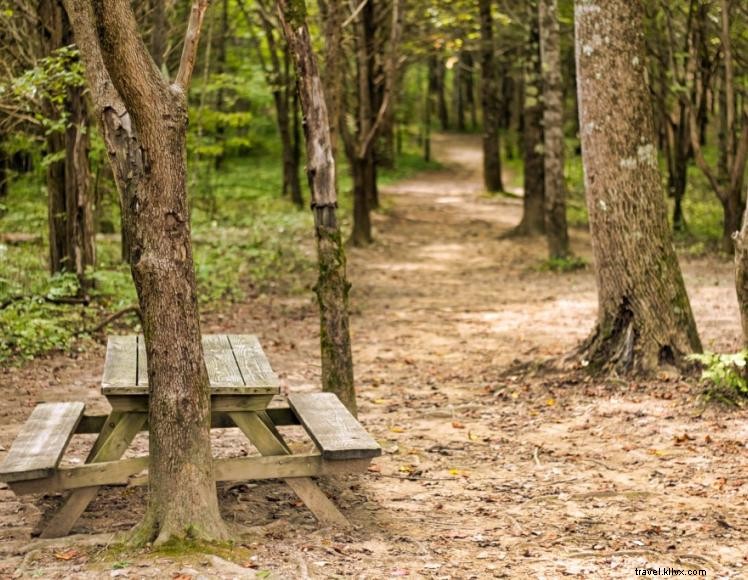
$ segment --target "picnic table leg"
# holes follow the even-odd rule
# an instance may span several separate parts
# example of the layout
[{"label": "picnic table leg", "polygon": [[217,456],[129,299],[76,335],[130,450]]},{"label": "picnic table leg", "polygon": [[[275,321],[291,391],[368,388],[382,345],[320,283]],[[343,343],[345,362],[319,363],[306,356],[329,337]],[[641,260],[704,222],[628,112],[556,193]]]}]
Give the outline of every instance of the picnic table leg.
[{"label": "picnic table leg", "polygon": [[[266,412],[229,412],[231,418],[263,456],[282,455],[291,455],[290,451]],[[350,523],[334,504],[310,477],[296,477],[283,479],[291,488],[320,522],[346,528],[350,527]]]},{"label": "picnic table leg", "polygon": [[[92,463],[117,460],[122,456],[147,420],[147,413],[122,413],[112,412],[109,417],[95,443],[87,463]],[[92,486],[74,490],[68,497],[62,507],[55,515],[41,534],[41,538],[54,538],[67,535],[77,520],[97,494],[100,486]]]}]

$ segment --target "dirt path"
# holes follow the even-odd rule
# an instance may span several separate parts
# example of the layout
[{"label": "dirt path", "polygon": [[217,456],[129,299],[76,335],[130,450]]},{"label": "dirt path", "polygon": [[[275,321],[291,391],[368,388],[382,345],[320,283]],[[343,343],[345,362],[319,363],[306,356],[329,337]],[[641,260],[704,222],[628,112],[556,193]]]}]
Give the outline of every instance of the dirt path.
[{"label": "dirt path", "polygon": [[[242,527],[242,542],[254,555],[253,570],[269,570],[274,578],[385,577],[465,578],[582,576],[629,579],[643,566],[706,569],[709,577],[743,577],[748,569],[748,414],[710,410],[697,416],[693,402],[696,387],[664,375],[658,383],[611,381],[604,384],[572,377],[525,377],[505,375],[515,362],[538,361],[567,352],[593,327],[597,299],[591,271],[555,275],[536,269],[546,252],[543,240],[501,239],[521,218],[519,201],[482,196],[479,141],[471,137],[436,136],[434,153],[447,167],[442,171],[424,174],[386,190],[384,211],[375,218],[377,244],[350,253],[355,360],[362,420],[387,451],[368,475],[326,483],[357,528],[351,535],[321,530],[285,487],[277,483],[221,486],[221,501],[226,518]],[[314,302],[308,298],[270,299],[239,305],[230,315],[207,315],[205,329],[258,333],[287,390],[312,390],[318,385],[317,330]],[[100,549],[84,548],[70,561],[57,560],[54,548],[29,538],[42,513],[59,498],[16,499],[10,491],[0,488],[0,573],[50,577],[109,577],[112,563],[94,556]],[[103,355],[100,349],[73,360],[57,357],[0,375],[2,389],[0,443],[7,447],[33,403],[39,400],[82,398],[94,407],[105,407],[96,389]],[[736,351],[739,327],[729,264],[710,258],[683,262],[686,278],[703,341],[711,350]],[[84,533],[120,531],[134,524],[143,510],[143,492],[112,489],[101,495],[75,530]],[[168,557],[144,557],[120,563],[122,577],[165,577],[184,566]],[[198,558],[184,574],[232,577],[233,571],[219,562]],[[219,452],[252,451],[233,433],[215,438]],[[575,252],[590,259],[588,236],[578,230],[571,234]],[[88,542],[107,542],[109,535],[98,535]]]}]

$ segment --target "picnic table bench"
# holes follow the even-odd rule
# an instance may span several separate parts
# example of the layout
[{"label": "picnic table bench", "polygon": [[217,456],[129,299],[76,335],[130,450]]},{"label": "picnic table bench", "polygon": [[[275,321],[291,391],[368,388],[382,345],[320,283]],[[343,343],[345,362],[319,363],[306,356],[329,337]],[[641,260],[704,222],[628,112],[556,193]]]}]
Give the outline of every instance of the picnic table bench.
[{"label": "picnic table bench", "polygon": [[[279,393],[279,383],[256,337],[251,335],[204,335],[203,340],[204,354],[211,385],[211,422],[213,428],[238,427],[259,452],[259,456],[220,458],[214,460],[215,481],[283,479],[322,523],[345,526],[349,524],[343,515],[311,478],[366,470],[372,458],[381,455],[381,448],[332,393],[300,393],[288,395],[286,406],[269,408],[270,401]],[[141,475],[148,467],[149,456],[121,459],[137,434],[148,429],[148,391],[147,362],[143,337],[133,335],[109,337],[101,390],[113,408],[108,415],[89,415],[83,402],[38,403],[20,431],[0,468],[0,477],[17,495],[70,491],[68,498],[41,533],[42,537],[50,538],[66,535],[103,485],[138,485],[147,483],[147,475]],[[83,465],[59,466],[73,435],[86,433],[98,435]],[[317,449],[312,453],[293,453],[276,427],[301,424]]]}]

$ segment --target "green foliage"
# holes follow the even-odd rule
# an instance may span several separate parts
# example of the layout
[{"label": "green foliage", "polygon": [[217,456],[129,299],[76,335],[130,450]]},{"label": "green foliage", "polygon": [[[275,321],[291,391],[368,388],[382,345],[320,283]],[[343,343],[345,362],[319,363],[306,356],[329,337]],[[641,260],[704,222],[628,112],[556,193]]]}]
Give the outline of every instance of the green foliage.
[{"label": "green foliage", "polygon": [[[13,110],[15,115],[34,120],[41,125],[46,133],[65,130],[67,115],[64,105],[69,87],[82,87],[84,83],[83,67],[80,61],[78,50],[74,45],[58,48],[48,56],[39,60],[36,65],[19,76],[10,79],[0,85],[0,100],[6,110]],[[55,111],[54,115],[46,115],[41,103],[46,103],[46,109],[50,104]]]},{"label": "green foliage", "polygon": [[540,271],[563,273],[571,272],[586,268],[588,265],[586,261],[581,257],[577,256],[571,256],[564,258],[551,258],[544,261],[536,268]]},{"label": "green foliage", "polygon": [[0,342],[0,363],[11,358],[32,359],[39,354],[53,350],[64,350],[69,349],[82,323],[81,309],[48,303],[40,296],[14,301],[0,311],[0,326],[3,330]]},{"label": "green foliage", "polygon": [[722,354],[707,352],[703,354],[692,354],[688,358],[703,365],[701,379],[705,386],[704,396],[707,401],[715,400],[735,405],[742,405],[748,397],[748,381],[746,373],[746,363],[748,359],[748,349],[734,354]]}]

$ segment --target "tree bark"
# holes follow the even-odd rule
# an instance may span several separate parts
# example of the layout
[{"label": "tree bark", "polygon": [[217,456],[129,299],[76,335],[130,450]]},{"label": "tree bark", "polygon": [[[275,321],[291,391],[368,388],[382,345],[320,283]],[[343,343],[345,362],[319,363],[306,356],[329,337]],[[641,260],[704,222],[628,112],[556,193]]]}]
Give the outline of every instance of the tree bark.
[{"label": "tree bark", "polygon": [[166,50],[168,35],[168,21],[166,13],[166,0],[150,0],[152,15],[151,13],[152,27],[150,33],[150,49],[151,55],[157,68],[161,69],[164,63],[164,58]]},{"label": "tree bark", "polygon": [[542,86],[538,23],[538,12],[533,1],[529,7],[530,32],[524,64],[523,129],[522,134],[524,171],[523,217],[518,227],[512,232],[516,235],[535,235],[545,233],[545,193],[543,139],[543,108],[541,98]]},{"label": "tree bark", "polygon": [[[63,155],[60,159],[49,163],[47,171],[48,211],[50,266],[51,273],[68,272],[75,273],[83,291],[91,285],[85,270],[95,265],[95,255],[92,196],[90,190],[90,177],[88,156],[89,142],[87,131],[88,121],[82,87],[68,87],[63,105],[46,104],[47,115],[54,117],[64,113],[57,107],[62,107],[68,116],[65,131],[49,133],[47,137],[47,155]],[[39,13],[43,49],[47,55],[72,42],[70,25],[62,4],[57,0],[42,0],[39,5]]]},{"label": "tree bark", "polygon": [[644,59],[642,3],[625,0],[577,0],[575,9],[577,84],[580,101],[580,121],[587,201],[595,262],[599,307],[596,328],[579,350],[593,371],[614,370],[619,373],[648,373],[663,365],[686,366],[685,355],[702,350],[672,241],[672,234],[668,225],[655,144],[656,138]]},{"label": "tree bark", "polygon": [[479,0],[481,44],[481,99],[483,115],[483,156],[484,180],[486,189],[491,192],[503,192],[503,187],[501,170],[499,126],[499,88],[497,79],[493,33],[493,23],[491,11],[491,0]]},{"label": "tree bark", "polygon": [[284,32],[296,64],[299,94],[303,113],[307,155],[307,174],[311,192],[316,234],[319,274],[315,289],[320,310],[320,327],[323,391],[334,392],[353,415],[357,413],[349,327],[348,304],[349,284],[346,277],[346,260],[339,226],[336,215],[337,193],[335,165],[325,96],[306,20],[305,0],[277,0]]},{"label": "tree bark", "polygon": [[193,5],[181,62],[175,83],[169,85],[161,76],[142,41],[128,0],[65,0],[86,66],[87,81],[97,108],[125,213],[125,225],[131,234],[131,268],[142,313],[148,363],[150,450],[148,507],[143,521],[133,534],[132,542],[161,544],[174,538],[227,539],[227,533],[218,509],[210,440],[210,388],[202,350],[186,191],[186,162],[187,92],[196,53],[200,26],[208,2],[199,0]]},{"label": "tree bark", "polygon": [[544,174],[545,188],[546,235],[548,243],[549,255],[550,259],[566,259],[570,253],[566,214],[566,191],[564,173],[563,92],[561,72],[561,42],[559,25],[557,0],[539,0],[538,4],[543,95]]},{"label": "tree bark", "polygon": [[463,68],[464,68],[465,52],[463,49],[458,54],[458,59],[454,70],[453,79],[453,104],[455,112],[456,122],[456,127],[457,131],[462,132],[466,131],[465,103],[465,80]]}]

